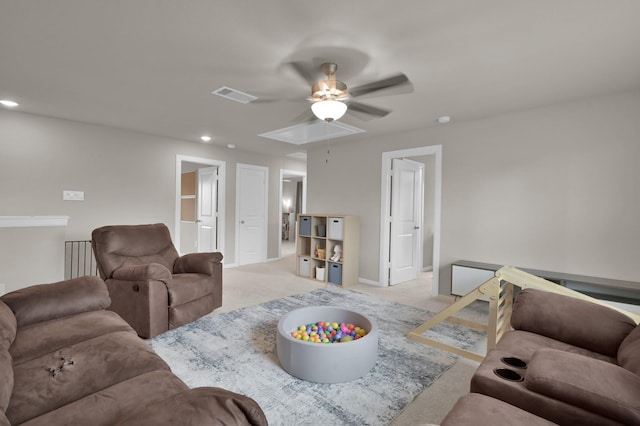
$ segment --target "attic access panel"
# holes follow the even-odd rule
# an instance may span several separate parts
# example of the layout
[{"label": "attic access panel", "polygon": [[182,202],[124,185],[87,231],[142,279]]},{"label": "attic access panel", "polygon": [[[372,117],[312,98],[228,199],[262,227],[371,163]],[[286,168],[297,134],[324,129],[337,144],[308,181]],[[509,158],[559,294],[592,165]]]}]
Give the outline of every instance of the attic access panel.
[{"label": "attic access panel", "polygon": [[328,122],[317,120],[311,122],[307,122],[277,130],[260,134],[257,136],[273,139],[291,144],[300,145],[313,142],[337,138],[354,134],[365,132],[365,130],[339,122]]}]

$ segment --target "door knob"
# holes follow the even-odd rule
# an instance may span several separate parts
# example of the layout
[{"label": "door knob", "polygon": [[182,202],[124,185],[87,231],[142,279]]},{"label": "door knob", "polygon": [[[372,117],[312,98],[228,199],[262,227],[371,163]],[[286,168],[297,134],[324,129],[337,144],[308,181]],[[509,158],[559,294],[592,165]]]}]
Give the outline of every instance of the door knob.
[{"label": "door knob", "polygon": [[420,228],[419,226],[414,226],[414,230],[415,228],[416,230]]},{"label": "door knob", "polygon": [[242,220],[241,219],[240,224],[244,224],[245,222],[246,221]]}]

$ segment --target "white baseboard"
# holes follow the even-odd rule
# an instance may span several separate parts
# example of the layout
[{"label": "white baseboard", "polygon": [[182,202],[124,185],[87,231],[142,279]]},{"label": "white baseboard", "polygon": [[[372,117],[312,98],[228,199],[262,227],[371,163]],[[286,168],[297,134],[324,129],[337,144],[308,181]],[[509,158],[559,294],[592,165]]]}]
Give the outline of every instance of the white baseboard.
[{"label": "white baseboard", "polygon": [[238,267],[237,266],[237,264],[233,263],[228,263],[230,264],[224,263],[223,264],[223,269],[230,268]]},{"label": "white baseboard", "polygon": [[432,272],[433,270],[433,265],[425,267],[422,268],[422,272]]},{"label": "white baseboard", "polygon": [[360,277],[359,277],[358,281],[361,283],[374,286],[383,287],[387,287],[381,283],[377,281],[370,280]]}]

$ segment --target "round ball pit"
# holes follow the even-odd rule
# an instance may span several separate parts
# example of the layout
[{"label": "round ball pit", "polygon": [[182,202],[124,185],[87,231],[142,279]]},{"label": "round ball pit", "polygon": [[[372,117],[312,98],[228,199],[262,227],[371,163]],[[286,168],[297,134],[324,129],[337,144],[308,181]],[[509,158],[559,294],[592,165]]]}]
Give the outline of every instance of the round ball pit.
[{"label": "round ball pit", "polygon": [[[350,381],[360,377],[369,372],[376,362],[378,349],[378,327],[374,320],[360,313],[339,307],[323,306],[302,308],[291,312],[283,316],[278,323],[278,332],[276,345],[278,358],[283,369],[290,374],[301,379],[318,383],[338,383]],[[314,343],[296,339],[291,336],[291,332],[295,330],[302,324],[308,324],[317,321],[326,321],[350,323],[365,329],[367,333],[364,337],[350,342],[329,344]]]}]

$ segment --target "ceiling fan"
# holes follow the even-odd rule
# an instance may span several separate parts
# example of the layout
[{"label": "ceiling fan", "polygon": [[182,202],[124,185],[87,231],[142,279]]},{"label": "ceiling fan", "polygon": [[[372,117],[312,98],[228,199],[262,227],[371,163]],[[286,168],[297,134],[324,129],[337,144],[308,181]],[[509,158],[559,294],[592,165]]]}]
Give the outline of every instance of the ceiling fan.
[{"label": "ceiling fan", "polygon": [[345,83],[336,79],[337,64],[332,62],[325,62],[319,68],[326,77],[325,79],[316,80],[315,75],[306,64],[299,62],[291,62],[291,66],[298,74],[311,84],[311,97],[307,98],[312,102],[311,109],[315,117],[328,122],[340,119],[348,110],[363,114],[370,117],[377,118],[387,116],[392,111],[354,101],[354,98],[387,89],[396,88],[403,86],[413,88],[406,74],[401,73],[349,89]]}]

